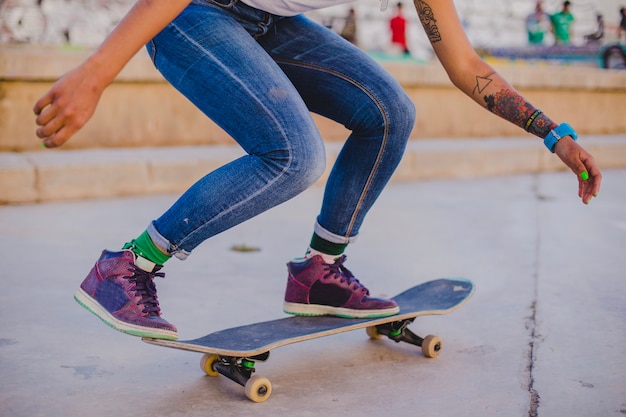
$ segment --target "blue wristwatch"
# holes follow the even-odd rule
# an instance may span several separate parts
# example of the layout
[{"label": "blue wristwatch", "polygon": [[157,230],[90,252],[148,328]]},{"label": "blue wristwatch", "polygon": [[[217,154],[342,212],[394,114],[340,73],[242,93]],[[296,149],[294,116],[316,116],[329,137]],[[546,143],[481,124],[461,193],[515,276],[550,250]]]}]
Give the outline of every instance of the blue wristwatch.
[{"label": "blue wristwatch", "polygon": [[549,132],[547,136],[544,139],[544,143],[550,152],[554,153],[555,146],[560,139],[565,136],[571,136],[574,140],[578,140],[578,136],[575,130],[567,123],[562,123]]}]

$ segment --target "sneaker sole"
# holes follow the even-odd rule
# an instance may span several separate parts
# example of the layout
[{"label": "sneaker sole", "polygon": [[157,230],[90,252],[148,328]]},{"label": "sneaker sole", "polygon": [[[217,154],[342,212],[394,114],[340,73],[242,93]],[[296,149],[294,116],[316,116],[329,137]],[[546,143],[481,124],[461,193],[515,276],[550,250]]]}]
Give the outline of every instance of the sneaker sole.
[{"label": "sneaker sole", "polygon": [[322,305],[308,304],[303,304],[284,302],[283,309],[285,313],[300,316],[327,316],[325,315],[335,316],[343,318],[380,318],[392,316],[398,314],[400,310],[397,306],[392,308],[380,310],[359,310]]},{"label": "sneaker sole", "polygon": [[95,300],[80,288],[76,292],[74,296],[75,301],[85,309],[93,314],[110,327],[116,330],[133,336],[159,339],[174,340],[178,340],[178,333],[161,329],[148,328],[124,322],[114,317]]}]

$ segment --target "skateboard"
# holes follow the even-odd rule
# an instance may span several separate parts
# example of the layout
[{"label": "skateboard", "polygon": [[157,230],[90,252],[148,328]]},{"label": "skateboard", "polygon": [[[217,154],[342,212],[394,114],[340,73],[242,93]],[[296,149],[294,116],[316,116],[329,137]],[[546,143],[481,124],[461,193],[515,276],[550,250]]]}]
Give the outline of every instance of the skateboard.
[{"label": "skateboard", "polygon": [[423,354],[427,357],[433,358],[438,356],[443,345],[440,337],[429,335],[423,338],[412,332],[407,326],[420,316],[448,314],[461,307],[473,295],[474,286],[471,281],[461,278],[444,278],[423,283],[393,297],[401,310],[398,314],[390,317],[355,319],[330,316],[319,316],[315,317],[293,316],[218,331],[197,339],[184,341],[176,341],[148,338],[141,339],[151,344],[172,348],[203,353],[200,364],[203,371],[210,376],[223,375],[243,386],[247,398],[255,402],[262,402],[268,399],[273,388],[268,379],[254,374],[256,361],[263,362],[267,360],[272,349],[291,344],[359,329],[366,329],[367,335],[372,339],[379,339],[385,336],[396,342],[406,342],[420,347]]}]

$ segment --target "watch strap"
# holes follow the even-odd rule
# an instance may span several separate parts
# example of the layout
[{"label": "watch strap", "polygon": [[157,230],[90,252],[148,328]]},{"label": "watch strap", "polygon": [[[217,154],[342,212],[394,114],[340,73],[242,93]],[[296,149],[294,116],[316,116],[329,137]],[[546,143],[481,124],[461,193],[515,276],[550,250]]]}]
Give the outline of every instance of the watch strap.
[{"label": "watch strap", "polygon": [[575,130],[567,123],[562,123],[556,127],[548,133],[548,134],[544,139],[544,143],[550,152],[554,153],[554,149],[556,145],[561,138],[565,136],[571,136],[574,140],[578,140],[578,136]]}]

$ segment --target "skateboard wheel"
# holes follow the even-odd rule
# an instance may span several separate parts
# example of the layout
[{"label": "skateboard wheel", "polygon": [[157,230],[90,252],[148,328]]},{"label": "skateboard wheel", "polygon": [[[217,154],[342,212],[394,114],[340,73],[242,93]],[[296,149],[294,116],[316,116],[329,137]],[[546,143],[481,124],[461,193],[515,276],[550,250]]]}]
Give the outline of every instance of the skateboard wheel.
[{"label": "skateboard wheel", "polygon": [[260,376],[255,375],[248,380],[245,385],[245,394],[247,398],[254,402],[258,403],[263,402],[268,399],[271,394],[272,390],[272,385],[268,379]]},{"label": "skateboard wheel", "polygon": [[215,354],[204,354],[200,361],[200,366],[203,372],[205,372],[208,376],[215,377],[219,376],[219,372],[213,368],[213,365],[221,360],[219,356]]},{"label": "skateboard wheel", "polygon": [[423,340],[421,347],[423,353],[426,357],[433,358],[437,357],[440,353],[442,346],[442,341],[439,337],[432,335],[427,335]]},{"label": "skateboard wheel", "polygon": [[380,334],[375,326],[371,326],[366,328],[366,332],[370,339],[374,340],[378,340],[381,339],[381,335]]}]

